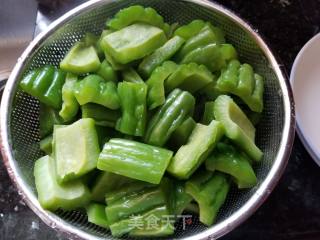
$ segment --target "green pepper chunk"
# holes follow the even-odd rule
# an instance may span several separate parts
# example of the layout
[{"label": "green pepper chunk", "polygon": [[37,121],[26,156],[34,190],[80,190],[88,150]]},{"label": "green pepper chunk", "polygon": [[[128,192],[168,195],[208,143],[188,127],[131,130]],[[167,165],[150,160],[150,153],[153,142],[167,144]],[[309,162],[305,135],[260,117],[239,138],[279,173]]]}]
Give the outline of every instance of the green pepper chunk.
[{"label": "green pepper chunk", "polygon": [[123,81],[135,83],[144,83],[144,82],[137,72],[131,67],[126,69],[125,68],[122,72],[122,75]]},{"label": "green pepper chunk", "polygon": [[120,10],[114,17],[106,22],[106,26],[110,28],[115,30],[119,30],[134,23],[139,22],[140,22],[152,25],[157,27],[162,28],[164,27],[164,23],[163,18],[162,16],[158,14],[156,10],[150,7],[145,8],[142,6],[138,5],[134,5]]},{"label": "green pepper chunk", "polygon": [[44,138],[45,137],[53,132],[54,125],[59,125],[64,123],[64,120],[61,118],[56,110],[43,104],[40,104],[39,119],[39,132],[40,138]]},{"label": "green pepper chunk", "polygon": [[174,33],[174,36],[179,36],[185,39],[186,40],[188,40],[194,36],[195,36],[206,26],[206,22],[203,21],[203,20],[195,19],[197,20],[193,20],[193,21],[186,25],[184,25],[176,29]]},{"label": "green pepper chunk", "polygon": [[233,146],[223,143],[219,143],[214,151],[211,155],[206,161],[206,168],[211,171],[217,170],[229,174],[234,177],[235,181],[237,184],[239,189],[247,188],[251,188],[257,184],[257,179],[255,174],[250,164],[250,160],[243,154],[236,150]]},{"label": "green pepper chunk", "polygon": [[205,103],[205,108],[204,113],[202,119],[202,121],[201,122],[206,125],[210,124],[212,120],[214,120],[215,119],[214,114],[214,102],[212,101],[210,101]]},{"label": "green pepper chunk", "polygon": [[129,178],[116,174],[110,172],[102,171],[101,171],[97,178],[95,180],[92,186],[91,190],[92,200],[97,202],[104,203],[107,194],[119,188],[136,180]]},{"label": "green pepper chunk", "polygon": [[147,105],[148,105],[150,110],[155,108],[161,105],[165,102],[165,96],[164,81],[178,68],[177,64],[171,61],[166,61],[160,66],[155,69],[152,73],[150,77],[146,82],[147,86],[148,86]]},{"label": "green pepper chunk", "polygon": [[90,222],[101,227],[108,229],[109,227],[109,225],[107,217],[105,211],[106,206],[102,204],[92,203],[86,207],[86,211],[88,218],[88,222]]},{"label": "green pepper chunk", "polygon": [[88,189],[81,180],[77,180],[67,183],[61,185],[57,182],[57,178],[56,173],[54,160],[49,156],[45,156],[35,161],[34,171],[35,183],[39,201],[41,206],[45,209],[49,210],[54,211],[60,208],[67,210],[75,209],[86,206],[90,200],[90,193]]},{"label": "green pepper chunk", "polygon": [[82,80],[76,83],[74,93],[76,98],[80,105],[83,105],[89,103],[94,103],[102,105],[106,107],[114,110],[120,108],[120,102],[115,83],[111,82],[105,82],[100,76],[91,74],[87,76]]},{"label": "green pepper chunk", "polygon": [[169,40],[161,47],[156,50],[150,55],[146,56],[140,64],[138,68],[139,73],[145,78],[148,78],[154,70],[164,62],[172,57],[181,47],[184,44],[185,40],[179,36],[175,36]]},{"label": "green pepper chunk", "polygon": [[60,63],[60,67],[62,70],[76,74],[83,74],[93,72],[95,72],[99,69],[100,65],[100,61],[95,48],[94,46],[87,46],[86,43],[80,42],[76,42],[72,48],[69,51],[64,58]]},{"label": "green pepper chunk", "polygon": [[94,119],[85,118],[87,119],[81,119],[71,125],[60,127],[59,126],[54,129],[53,140],[54,138],[54,154],[56,161],[56,167],[58,182],[66,182],[84,175],[95,168],[96,168],[98,157],[100,152],[97,134],[95,127]]},{"label": "green pepper chunk", "polygon": [[227,63],[232,60],[237,58],[237,53],[234,47],[230,44],[224,44],[220,45],[214,44],[210,44],[205,46],[197,48],[191,51],[187,54],[185,56],[181,61],[182,64],[190,63],[193,62],[199,64],[205,65],[210,71],[215,72],[220,70],[224,67],[227,66]]},{"label": "green pepper chunk", "polygon": [[248,64],[243,64],[241,65],[239,61],[233,60],[228,64],[227,68],[223,69],[220,77],[217,82],[217,87],[219,90],[239,96],[248,106],[252,111],[258,112],[262,112],[263,108],[263,80],[261,76],[254,73],[253,68]]},{"label": "green pepper chunk", "polygon": [[188,140],[187,144],[180,147],[174,156],[167,170],[171,174],[176,177],[180,179],[188,179],[197,169],[205,160],[212,151],[217,143],[222,137],[224,133],[223,127],[221,123],[214,120],[207,126],[198,123],[193,130]]},{"label": "green pepper chunk", "polygon": [[75,84],[76,84],[78,80],[77,76],[69,72],[66,76],[65,82],[62,88],[62,99],[63,101],[62,108],[59,113],[59,114],[64,120],[65,121],[71,121],[77,114],[79,109],[79,105],[76,99],[74,94]]},{"label": "green pepper chunk", "polygon": [[144,57],[152,52],[161,46],[166,42],[166,37],[163,31],[159,28],[141,23],[136,23],[120,30],[112,33],[104,37],[101,43],[104,51],[106,54],[112,56],[118,63],[125,64]]},{"label": "green pepper chunk", "polygon": [[27,93],[37,98],[41,102],[56,109],[60,109],[62,102],[62,95],[61,90],[65,80],[65,73],[58,69],[53,66],[48,65],[38,69],[33,70],[29,73],[21,80],[20,85],[21,89]]},{"label": "green pepper chunk", "polygon": [[52,135],[50,135],[41,140],[39,144],[40,144],[40,149],[48,155],[50,155],[52,152],[52,143],[53,139]]},{"label": "green pepper chunk", "polygon": [[91,118],[95,120],[95,124],[101,126],[115,127],[117,121],[120,117],[120,112],[116,110],[111,110],[103,106],[97,104],[91,103],[86,104],[81,106],[82,118]]},{"label": "green pepper chunk", "polygon": [[169,141],[170,145],[175,146],[173,147],[178,148],[186,143],[187,143],[188,139],[196,125],[196,123],[193,119],[192,117],[188,117],[172,134]]},{"label": "green pepper chunk", "polygon": [[174,200],[174,214],[176,217],[182,214],[183,212],[191,202],[193,198],[186,192],[185,188],[185,184],[181,182],[176,181],[174,188],[173,196]]},{"label": "green pepper chunk", "polygon": [[83,38],[80,40],[88,47],[93,46],[95,48],[96,52],[99,57],[103,57],[104,54],[101,48],[99,40],[100,40],[100,37],[92,33],[88,32],[87,32]]},{"label": "green pepper chunk", "polygon": [[225,42],[224,35],[220,29],[216,27],[214,27],[210,24],[206,24],[201,30],[198,34],[188,39],[187,41],[181,49],[177,54],[176,58],[179,60],[183,59],[185,56],[193,50],[197,49],[197,48],[205,46],[209,44],[217,44],[217,45],[221,44]]},{"label": "green pepper chunk", "polygon": [[227,179],[223,174],[218,173],[206,172],[200,172],[196,175],[191,178],[186,184],[186,192],[192,196],[199,206],[200,214],[200,222],[201,222],[209,226],[213,224],[220,209],[224,203],[230,187],[229,181]]},{"label": "green pepper chunk", "polygon": [[180,88],[180,89],[188,91],[191,93],[193,93],[202,88],[208,84],[213,81],[213,76],[211,72],[203,65],[199,65],[195,63],[191,62],[193,63],[179,65],[179,66],[175,72],[171,74],[169,78],[165,81],[165,88],[167,92],[169,92],[176,88]]},{"label": "green pepper chunk", "polygon": [[107,81],[111,81],[115,83],[119,82],[118,81],[118,77],[116,72],[111,66],[107,60],[104,60],[101,64],[96,74],[103,78],[103,79]]},{"label": "green pepper chunk", "polygon": [[165,103],[161,107],[149,122],[146,134],[145,135],[144,140],[146,143],[158,146],[163,146],[172,134],[181,124],[188,116],[192,115],[194,109],[195,101],[194,97],[190,93],[183,91],[179,89],[174,89],[168,96]]},{"label": "green pepper chunk", "polygon": [[137,136],[143,136],[145,131],[147,113],[146,111],[146,107],[147,87],[145,83],[122,82],[118,84],[118,93],[120,98],[122,114],[121,118],[117,121],[116,128],[119,131],[126,134]]},{"label": "green pepper chunk", "polygon": [[97,166],[98,169],[111,172],[131,178],[137,179],[139,180],[157,184],[159,183],[172,157],[172,151],[157,147],[129,140],[121,139],[112,139],[105,144],[99,158]]},{"label": "green pepper chunk", "polygon": [[225,131],[226,136],[230,139],[251,158],[256,161],[260,161],[263,154],[260,149],[256,146],[254,142],[255,136],[255,128],[247,117],[239,107],[232,99],[232,98],[226,95],[221,95],[215,100],[214,111],[215,118],[223,124]]}]

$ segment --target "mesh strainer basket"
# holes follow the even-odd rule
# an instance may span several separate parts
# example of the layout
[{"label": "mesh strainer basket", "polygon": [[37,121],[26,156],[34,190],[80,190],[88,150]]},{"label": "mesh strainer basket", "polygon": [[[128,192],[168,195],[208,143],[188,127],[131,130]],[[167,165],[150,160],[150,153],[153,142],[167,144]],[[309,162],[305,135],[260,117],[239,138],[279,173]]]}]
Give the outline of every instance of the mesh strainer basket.
[{"label": "mesh strainer basket", "polygon": [[99,34],[104,26],[106,19],[112,16],[120,9],[135,4],[154,7],[170,23],[178,22],[183,24],[197,18],[209,21],[223,29],[226,33],[227,41],[236,46],[241,60],[252,64],[257,72],[265,76],[265,108],[262,120],[257,129],[257,143],[264,153],[264,158],[262,162],[256,169],[258,184],[255,188],[243,191],[232,189],[227,201],[218,217],[217,223],[211,227],[207,227],[199,223],[196,219],[185,230],[178,223],[176,233],[169,239],[213,239],[221,236],[232,230],[251,215],[263,202],[267,198],[279,179],[286,165],[292,146],[294,135],[294,113],[292,96],[287,82],[275,58],[267,46],[255,31],[242,20],[221,6],[202,0],[122,0],[118,1],[104,0],[92,0],[74,9],[55,22],[32,42],[19,59],[9,79],[4,92],[1,105],[1,148],[4,162],[11,178],[18,188],[19,193],[32,210],[46,223],[53,228],[65,233],[72,239],[114,239],[109,232],[87,222],[85,214],[78,211],[64,211],[60,210],[54,213],[43,210],[37,201],[33,175],[34,162],[41,154],[39,147],[39,105],[38,101],[18,89],[19,80],[28,71],[46,64],[50,64],[58,66],[68,49],[88,31]]}]

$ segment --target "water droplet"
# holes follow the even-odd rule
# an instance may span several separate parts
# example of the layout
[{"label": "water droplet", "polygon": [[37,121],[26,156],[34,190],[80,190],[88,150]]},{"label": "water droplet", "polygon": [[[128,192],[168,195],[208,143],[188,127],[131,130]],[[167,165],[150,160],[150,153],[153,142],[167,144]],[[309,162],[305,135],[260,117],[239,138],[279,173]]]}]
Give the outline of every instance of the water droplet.
[{"label": "water droplet", "polygon": [[55,229],[57,225],[56,224],[55,222],[52,222],[50,225],[51,228]]}]

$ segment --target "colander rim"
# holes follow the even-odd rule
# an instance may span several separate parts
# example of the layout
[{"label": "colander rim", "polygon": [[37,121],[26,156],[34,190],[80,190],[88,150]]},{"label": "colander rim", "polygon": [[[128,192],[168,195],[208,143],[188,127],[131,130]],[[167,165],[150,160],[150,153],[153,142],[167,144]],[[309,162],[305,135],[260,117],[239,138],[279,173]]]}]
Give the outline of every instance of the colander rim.
[{"label": "colander rim", "polygon": [[[257,32],[246,22],[222,5],[204,0],[179,0],[181,1],[193,3],[220,13],[230,19],[251,36],[266,56],[278,79],[283,99],[284,109],[284,126],[279,150],[272,166],[267,176],[256,191],[245,204],[226,219],[202,232],[184,239],[192,240],[199,239],[211,239],[218,238],[226,234],[238,226],[253,214],[267,198],[278,182],[287,164],[291,151],[294,140],[295,132],[295,119],[294,102],[290,85],[288,80],[268,46]],[[24,70],[25,65],[37,48],[52,34],[67,22],[78,15],[103,5],[105,6],[115,1],[112,0],[91,0],[71,10],[52,23],[46,30],[38,35],[29,45],[18,60],[8,80],[3,93],[0,112],[1,116],[0,127],[0,144],[3,161],[9,175],[24,201],[46,224],[55,229],[74,239],[104,239],[95,237],[83,231],[64,221],[53,213],[43,210],[30,188],[23,180],[20,176],[20,171],[16,162],[13,156],[13,150],[11,147],[9,126],[10,118],[10,108],[14,96],[13,92]]]}]

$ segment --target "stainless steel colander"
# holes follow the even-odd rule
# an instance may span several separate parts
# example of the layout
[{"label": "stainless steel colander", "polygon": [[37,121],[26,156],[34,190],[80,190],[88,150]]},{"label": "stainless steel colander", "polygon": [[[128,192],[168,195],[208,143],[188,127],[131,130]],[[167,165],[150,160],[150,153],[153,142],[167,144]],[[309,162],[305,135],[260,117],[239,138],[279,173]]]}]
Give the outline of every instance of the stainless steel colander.
[{"label": "stainless steel colander", "polygon": [[58,66],[68,49],[88,31],[99,34],[104,26],[106,19],[112,16],[120,9],[134,4],[138,4],[154,7],[169,22],[187,23],[192,20],[198,18],[209,21],[223,29],[227,37],[227,41],[235,45],[239,53],[241,61],[251,63],[257,72],[265,76],[265,108],[262,120],[257,129],[257,143],[264,153],[264,160],[256,168],[257,175],[259,182],[255,188],[243,191],[232,189],[227,201],[219,215],[217,224],[211,227],[206,227],[195,220],[193,224],[189,226],[184,230],[178,224],[176,234],[169,239],[212,239],[217,238],[229,232],[249,217],[263,202],[268,196],[278,181],[286,165],[294,139],[294,106],[290,88],[275,58],[268,47],[256,32],[249,25],[222,6],[203,0],[122,0],[118,1],[106,0],[92,0],[74,9],[53,23],[30,44],[18,61],[8,81],[4,91],[1,106],[1,148],[3,159],[9,174],[13,181],[19,189],[19,193],[31,209],[46,223],[53,228],[65,233],[72,239],[114,239],[109,232],[87,222],[86,217],[82,212],[74,211],[58,211],[54,213],[43,210],[37,201],[33,175],[33,166],[35,161],[41,154],[39,147],[39,104],[37,100],[18,90],[18,83],[22,76],[30,70],[46,64],[52,64]]}]

